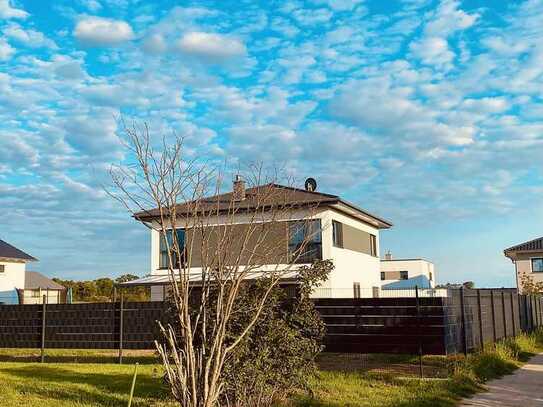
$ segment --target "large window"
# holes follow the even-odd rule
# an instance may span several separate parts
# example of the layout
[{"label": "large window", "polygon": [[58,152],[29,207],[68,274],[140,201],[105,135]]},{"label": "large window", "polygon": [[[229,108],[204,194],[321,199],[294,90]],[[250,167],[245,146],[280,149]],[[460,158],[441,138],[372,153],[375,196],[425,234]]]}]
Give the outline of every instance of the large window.
[{"label": "large window", "polygon": [[399,272],[400,274],[400,280],[407,280],[409,278],[408,275],[408,271],[401,271]]},{"label": "large window", "polygon": [[289,258],[296,263],[311,263],[322,258],[322,237],[321,224],[320,220],[309,220],[305,221],[297,221],[289,223]]},{"label": "large window", "polygon": [[181,259],[178,259],[177,252],[174,248],[174,236],[172,230],[167,230],[165,235],[161,233],[160,243],[159,268],[164,269],[168,269],[168,262],[169,258],[168,253],[168,248],[170,249],[173,263],[172,267],[176,268],[180,266],[180,261],[184,261],[185,235],[185,229],[176,229],[177,245],[178,243],[181,253]]},{"label": "large window", "polygon": [[370,239],[370,252],[371,256],[377,257],[377,245],[376,236],[372,234],[369,235]]},{"label": "large window", "polygon": [[334,220],[333,222],[332,220],[333,238],[333,245],[336,247],[343,248],[343,227],[342,223],[339,222]]},{"label": "large window", "polygon": [[533,273],[538,272],[543,272],[543,258],[532,258],[531,261],[531,268]]},{"label": "large window", "polygon": [[381,281],[385,281],[386,279],[386,273],[384,272],[380,272],[380,277]]},{"label": "large window", "polygon": [[0,274],[5,272],[5,265],[0,265]]}]

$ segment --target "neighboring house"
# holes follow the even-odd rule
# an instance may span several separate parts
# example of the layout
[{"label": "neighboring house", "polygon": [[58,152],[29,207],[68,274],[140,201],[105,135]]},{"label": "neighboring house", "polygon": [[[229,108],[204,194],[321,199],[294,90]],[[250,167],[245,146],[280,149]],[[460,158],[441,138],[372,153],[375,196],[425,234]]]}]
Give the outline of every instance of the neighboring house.
[{"label": "neighboring house", "polygon": [[508,248],[504,250],[504,255],[510,259],[514,263],[516,276],[517,287],[521,292],[523,291],[522,282],[522,277],[525,276],[530,277],[535,282],[543,283],[543,237],[535,239]]},{"label": "neighboring house", "polygon": [[435,268],[433,263],[424,259],[419,258],[407,259],[393,259],[389,251],[382,260],[380,265],[381,269],[380,277],[382,289],[393,289],[414,288],[417,286],[420,288],[434,288],[436,280]]},{"label": "neighboring house", "polygon": [[66,293],[67,291],[65,287],[37,272],[31,271],[27,271],[25,275],[25,280],[24,289],[18,289],[19,301],[20,304],[42,304],[45,299],[47,304],[57,304],[66,302]]},{"label": "neighboring house", "polygon": [[25,281],[26,263],[38,260],[22,251],[2,240],[0,240],[0,304],[18,304],[18,298],[17,289],[25,286]]},{"label": "neighboring house", "polygon": [[[300,264],[309,264],[318,259],[331,259],[336,267],[321,288],[326,296],[352,296],[354,292],[360,292],[360,287],[368,288],[371,296],[371,287],[380,287],[379,240],[379,230],[391,228],[392,224],[344,200],[339,196],[273,184],[269,184],[246,189],[244,181],[237,178],[233,186],[233,191],[201,200],[214,209],[217,204],[224,205],[224,211],[231,210],[232,201],[242,209],[233,222],[227,221],[232,228],[239,228],[243,234],[243,225],[247,223],[247,213],[254,207],[260,188],[272,188],[283,196],[287,196],[292,209],[288,219],[277,223],[285,246],[284,259],[303,237],[300,233],[311,233],[312,239],[307,246],[310,250],[298,259]],[[150,285],[152,300],[162,300],[164,295],[164,286],[168,284],[168,254],[165,242],[156,226],[151,229],[151,275],[122,285]],[[159,217],[159,213],[155,208],[135,215],[136,219],[152,225]],[[190,228],[184,229],[189,222],[185,219],[176,228],[179,241],[186,241],[186,234],[190,234]],[[188,202],[176,206],[176,211],[180,219],[192,216],[187,208]],[[309,218],[306,232],[292,232],[292,225]],[[195,259],[190,266],[195,269],[194,274],[198,276],[198,263]],[[209,226],[222,224],[218,215],[218,221]]]}]

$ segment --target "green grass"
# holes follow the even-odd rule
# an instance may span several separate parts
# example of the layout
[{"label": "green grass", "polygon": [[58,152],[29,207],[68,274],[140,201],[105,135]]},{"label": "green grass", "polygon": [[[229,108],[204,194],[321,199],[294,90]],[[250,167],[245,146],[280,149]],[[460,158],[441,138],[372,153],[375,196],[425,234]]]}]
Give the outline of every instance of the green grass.
[{"label": "green grass", "polygon": [[[291,406],[333,407],[346,406],[418,407],[427,406],[444,407],[457,405],[459,399],[469,396],[483,389],[482,385],[485,381],[511,373],[535,354],[543,351],[543,331],[529,335],[524,335],[502,341],[494,346],[488,345],[485,351],[469,355],[468,357],[460,356],[444,358],[432,357],[425,361],[425,365],[432,364],[441,368],[446,365],[449,373],[447,378],[419,379],[410,374],[394,373],[377,373],[371,370],[350,370],[345,368],[320,372],[312,384],[313,396],[300,395],[293,400],[283,404]],[[414,367],[413,361],[408,359],[407,363]],[[389,360],[384,363],[398,363],[393,360]]]},{"label": "green grass", "polygon": [[[487,351],[464,357],[424,357],[425,372],[434,378],[418,379],[416,361],[414,357],[379,355],[372,356],[340,355],[323,355],[320,361],[322,368],[311,384],[312,395],[298,394],[283,402],[281,406],[298,407],[380,406],[385,407],[454,406],[460,398],[468,396],[481,389],[481,384],[485,381],[512,372],[532,355],[543,350],[543,334],[524,335],[501,342],[494,347],[488,346]],[[140,365],[133,406],[169,407],[175,405],[168,397],[167,389],[162,385],[161,370],[152,352],[128,352],[125,357],[126,365],[115,364],[117,352],[105,351],[82,351],[48,350],[45,364],[35,363],[40,353],[34,350],[0,350],[0,406],[23,405],[33,407],[96,406],[126,406],[133,370],[133,363],[138,361]]]}]

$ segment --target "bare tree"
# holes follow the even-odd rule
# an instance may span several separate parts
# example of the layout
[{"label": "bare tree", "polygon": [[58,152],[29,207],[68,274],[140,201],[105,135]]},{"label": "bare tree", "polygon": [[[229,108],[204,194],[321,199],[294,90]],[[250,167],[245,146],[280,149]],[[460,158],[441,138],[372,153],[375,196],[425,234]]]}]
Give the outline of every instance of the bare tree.
[{"label": "bare tree", "polygon": [[[182,139],[177,136],[171,145],[164,142],[157,150],[153,146],[147,125],[142,128],[135,127],[125,128],[127,143],[135,164],[112,167],[111,175],[115,189],[111,194],[131,212],[134,217],[159,233],[166,248],[165,260],[170,280],[168,293],[175,310],[175,322],[161,328],[165,340],[156,343],[173,396],[182,405],[188,407],[209,407],[217,405],[224,386],[222,372],[228,357],[257,323],[271,291],[286,278],[292,278],[296,272],[297,263],[313,249],[311,242],[320,226],[312,220],[318,206],[313,202],[298,200],[295,189],[276,186],[277,174],[265,175],[261,166],[252,166],[245,174],[246,190],[241,183],[238,193],[223,194],[223,171],[199,161],[187,159]],[[233,335],[229,328],[241,292],[251,288],[247,281],[258,281],[266,287],[261,297],[252,308],[242,310],[250,316],[247,323]],[[289,234],[297,237],[295,246],[289,245]]]}]

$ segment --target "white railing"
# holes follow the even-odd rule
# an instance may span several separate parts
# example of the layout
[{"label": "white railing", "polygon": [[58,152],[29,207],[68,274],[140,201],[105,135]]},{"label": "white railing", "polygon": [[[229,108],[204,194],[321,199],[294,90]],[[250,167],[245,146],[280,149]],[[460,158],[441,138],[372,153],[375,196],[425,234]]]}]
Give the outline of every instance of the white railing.
[{"label": "white railing", "polygon": [[379,287],[374,287],[356,288],[353,287],[349,288],[318,288],[314,290],[311,296],[313,298],[398,298],[402,297],[413,298],[417,296],[417,289],[419,297],[447,297],[448,290],[446,289],[425,288],[395,289],[383,289]]}]

